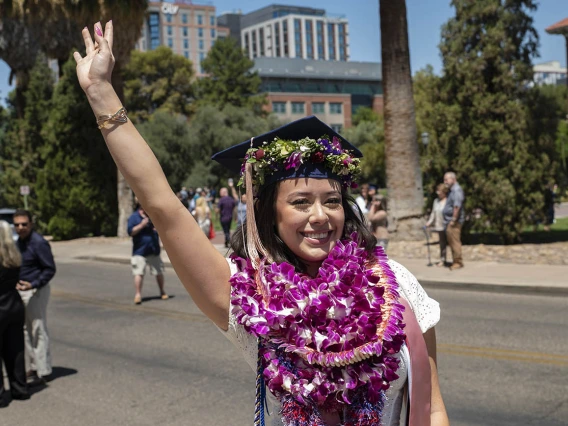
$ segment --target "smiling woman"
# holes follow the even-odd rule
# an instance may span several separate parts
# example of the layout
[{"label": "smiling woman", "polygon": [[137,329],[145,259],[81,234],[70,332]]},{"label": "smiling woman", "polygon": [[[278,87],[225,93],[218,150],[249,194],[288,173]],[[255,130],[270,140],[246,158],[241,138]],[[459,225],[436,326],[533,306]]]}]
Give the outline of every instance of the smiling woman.
[{"label": "smiling woman", "polygon": [[[268,398],[274,406],[271,425],[302,426],[357,426],[410,424],[443,426],[449,424],[437,381],[434,325],[439,321],[439,305],[429,298],[413,276],[396,262],[390,261],[360,218],[360,213],[347,192],[358,176],[360,152],[332,129],[315,117],[307,117],[246,141],[217,154],[212,158],[241,176],[240,184],[246,187],[247,199],[246,220],[230,242],[234,254],[227,260],[212,246],[194,219],[171,190],[161,168],[152,152],[130,121],[107,120],[101,130],[113,158],[158,230],[176,273],[196,304],[241,351],[258,376],[254,425],[264,425],[263,399],[268,388]],[[103,34],[101,23],[96,23],[94,40],[86,28],[82,31],[86,47],[85,58],[75,52],[78,78],[97,117],[109,117],[123,108],[111,85],[113,26],[108,22]]]}]

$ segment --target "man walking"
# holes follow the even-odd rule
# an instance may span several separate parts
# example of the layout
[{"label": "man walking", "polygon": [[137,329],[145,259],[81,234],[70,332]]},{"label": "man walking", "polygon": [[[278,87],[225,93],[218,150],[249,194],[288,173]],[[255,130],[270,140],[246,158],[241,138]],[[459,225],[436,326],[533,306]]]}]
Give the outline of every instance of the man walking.
[{"label": "man walking", "polygon": [[46,314],[50,293],[49,283],[55,274],[56,269],[50,245],[41,235],[34,231],[31,213],[27,210],[17,209],[13,216],[13,223],[19,237],[17,243],[19,249],[22,255],[22,263],[17,288],[26,308],[24,333],[25,349],[25,360],[28,382],[32,385],[45,384],[45,378],[52,373],[52,367]]},{"label": "man walking", "polygon": [[444,176],[444,184],[449,188],[449,193],[443,211],[444,224],[446,232],[447,242],[451,249],[452,253],[453,262],[450,267],[450,271],[463,268],[464,264],[463,265],[461,238],[461,231],[464,220],[464,193],[461,187],[458,183],[454,172],[447,172]]},{"label": "man walking", "polygon": [[142,298],[141,293],[146,267],[148,264],[152,273],[156,278],[157,283],[159,287],[161,298],[166,301],[169,297],[164,290],[164,266],[160,256],[160,246],[158,234],[151,221],[142,207],[138,204],[135,210],[128,220],[127,230],[133,241],[133,249],[131,261],[132,271],[134,277],[135,291],[134,303],[138,305],[142,303]]},{"label": "man walking", "polygon": [[[233,212],[236,205],[236,201],[228,195],[228,191],[226,187],[221,188],[219,193],[220,197],[218,204],[217,210],[219,214],[220,218],[221,225],[224,233],[225,243],[225,247],[229,248],[230,236],[230,232],[231,224],[233,216]],[[233,187],[233,183],[231,179],[229,182],[230,187]]]}]

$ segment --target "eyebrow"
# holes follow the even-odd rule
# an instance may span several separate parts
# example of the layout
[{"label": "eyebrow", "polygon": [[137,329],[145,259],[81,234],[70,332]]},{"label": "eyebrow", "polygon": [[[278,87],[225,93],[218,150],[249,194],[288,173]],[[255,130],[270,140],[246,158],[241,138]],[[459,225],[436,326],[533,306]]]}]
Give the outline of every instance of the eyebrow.
[{"label": "eyebrow", "polygon": [[[290,194],[289,194],[287,198],[290,198],[296,196],[310,196],[315,194],[312,192],[307,192],[297,191],[299,192],[294,192]],[[336,195],[340,195],[342,194],[338,191],[332,190],[334,191],[329,191],[323,194],[325,196]]]}]

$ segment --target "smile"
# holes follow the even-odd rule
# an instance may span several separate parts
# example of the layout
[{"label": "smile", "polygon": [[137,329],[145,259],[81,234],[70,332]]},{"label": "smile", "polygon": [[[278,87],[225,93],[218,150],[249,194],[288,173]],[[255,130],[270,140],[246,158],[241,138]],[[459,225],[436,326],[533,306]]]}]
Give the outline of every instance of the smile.
[{"label": "smile", "polygon": [[301,235],[305,238],[309,240],[315,240],[318,242],[325,242],[321,240],[327,240],[331,235],[333,231],[329,231],[325,232],[313,233],[306,232],[302,232]]}]

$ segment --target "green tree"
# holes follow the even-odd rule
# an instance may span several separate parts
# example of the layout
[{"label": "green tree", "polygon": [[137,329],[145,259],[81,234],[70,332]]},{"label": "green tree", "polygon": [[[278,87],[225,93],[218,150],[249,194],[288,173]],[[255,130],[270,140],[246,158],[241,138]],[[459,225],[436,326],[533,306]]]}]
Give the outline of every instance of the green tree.
[{"label": "green tree", "polygon": [[191,150],[191,143],[189,139],[189,125],[185,116],[177,115],[177,116],[165,111],[158,111],[151,115],[149,121],[139,124],[137,128],[148,143],[159,161],[171,187],[176,191],[180,189],[193,163],[193,158]]},{"label": "green tree", "polygon": [[254,136],[264,133],[279,126],[279,122],[274,116],[264,117],[258,116],[250,108],[228,105],[221,110],[212,105],[205,105],[198,109],[190,124],[191,155],[193,160],[189,175],[185,182],[186,186],[203,186],[208,185],[213,186],[224,185],[228,177],[238,178],[219,165],[211,161],[210,157],[215,153],[236,144],[247,140]]},{"label": "green tree", "polygon": [[148,120],[150,115],[157,110],[161,110],[176,114],[181,114],[189,117],[192,113],[193,89],[192,81],[194,74],[191,61],[179,55],[174,54],[168,47],[161,46],[154,50],[146,52],[133,51],[129,63],[124,69],[125,102],[131,119],[135,122],[142,122]]},{"label": "green tree", "polygon": [[95,235],[114,235],[116,231],[117,199],[116,194],[116,169],[95,122],[91,109],[79,85],[76,77],[74,60],[70,59],[63,67],[63,74],[54,92],[49,118],[44,129],[45,138],[48,142],[42,151],[42,156],[45,160],[45,167],[39,172],[37,185],[38,203],[41,215],[47,226],[47,231],[56,239],[67,239]]},{"label": "green tree", "polygon": [[[22,119],[17,117],[16,108],[13,104],[12,113],[7,124],[1,148],[0,164],[3,171],[0,184],[5,202],[12,206],[24,206],[19,190],[20,185],[30,185],[31,193],[28,199],[29,208],[41,218],[37,209],[37,197],[36,184],[38,171],[42,169],[45,162],[40,154],[45,144],[42,130],[46,122],[51,105],[51,100],[53,89],[53,76],[43,55],[37,55],[34,67],[30,70],[28,85],[22,95],[25,100]],[[10,99],[15,103],[15,96]]]},{"label": "green tree", "polygon": [[385,158],[384,121],[382,117],[369,108],[359,108],[352,118],[356,125],[343,131],[343,136],[363,152],[363,158],[361,164],[362,172],[361,181],[372,183],[381,187],[386,187]]},{"label": "green tree", "polygon": [[441,177],[446,170],[455,170],[466,194],[466,213],[470,214],[480,207],[486,215],[472,225],[482,230],[487,222],[508,243],[518,240],[522,229],[531,220],[532,213],[543,210],[542,184],[548,181],[551,171],[551,160],[530,137],[524,101],[526,97],[526,82],[532,79],[531,58],[537,54],[538,39],[530,13],[536,9],[534,0],[479,0],[475,2],[467,0],[453,0],[452,4],[457,14],[443,26],[441,48],[443,68],[439,97],[440,107],[435,107],[435,114],[442,123],[428,147],[429,153],[433,158],[439,154],[447,162],[445,170],[439,168],[444,162],[432,163],[427,171],[430,175]]},{"label": "green tree", "polygon": [[217,40],[201,64],[203,71],[207,76],[199,80],[197,86],[197,95],[200,103],[213,105],[221,110],[227,105],[238,107],[245,107],[253,110],[258,114],[262,114],[262,107],[266,102],[266,96],[259,93],[261,80],[256,72],[251,72],[254,62],[247,57],[242,49],[238,46],[238,42],[229,36],[228,38]]}]

